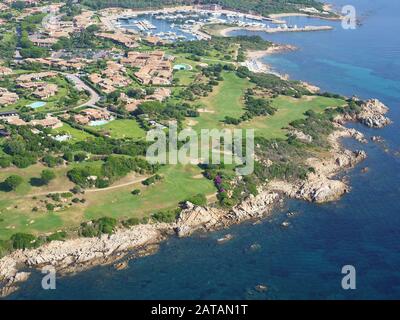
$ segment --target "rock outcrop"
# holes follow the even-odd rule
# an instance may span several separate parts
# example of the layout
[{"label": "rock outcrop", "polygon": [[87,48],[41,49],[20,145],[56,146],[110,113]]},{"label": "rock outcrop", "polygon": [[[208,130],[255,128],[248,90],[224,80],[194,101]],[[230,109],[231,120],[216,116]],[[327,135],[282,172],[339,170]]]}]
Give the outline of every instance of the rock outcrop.
[{"label": "rock outcrop", "polygon": [[197,230],[202,229],[208,229],[217,225],[221,222],[221,218],[227,213],[224,210],[207,207],[197,206],[189,202],[186,202],[186,207],[180,214],[174,227],[176,234],[180,237],[188,236]]},{"label": "rock outcrop", "polygon": [[343,181],[331,178],[336,174],[345,169],[351,168],[364,160],[367,156],[364,151],[351,151],[342,148],[338,140],[343,137],[353,137],[357,138],[361,141],[365,140],[364,136],[355,129],[339,128],[327,139],[331,142],[332,149],[327,156],[323,158],[310,158],[305,162],[314,169],[314,172],[309,174],[306,181],[299,183],[290,183],[286,181],[271,181],[268,186],[273,190],[282,192],[289,197],[319,203],[323,203],[338,200],[341,196],[349,191],[350,187]]},{"label": "rock outcrop", "polygon": [[18,250],[7,256],[0,259],[0,280],[5,286],[1,294],[5,295],[14,292],[16,287],[16,283],[24,281],[29,277],[29,273],[22,272],[18,272],[18,267],[21,265],[38,268],[45,266],[52,265],[62,274],[70,273],[87,269],[96,264],[103,264],[110,263],[117,259],[121,258],[129,249],[141,247],[159,242],[163,237],[162,232],[164,225],[140,225],[126,230],[120,230],[110,236],[104,235],[99,238],[80,238],[63,241],[54,241],[39,248],[27,250]]},{"label": "rock outcrop", "polygon": [[310,174],[306,181],[295,183],[289,183],[285,181],[271,181],[259,191],[257,196],[250,195],[242,202],[229,210],[217,208],[196,206],[190,203],[186,203],[186,208],[181,212],[175,224],[151,224],[135,226],[130,229],[119,230],[113,235],[104,235],[99,238],[81,238],[62,241],[55,241],[36,249],[24,250],[18,250],[0,260],[0,281],[5,285],[0,291],[0,296],[8,295],[16,290],[18,282],[24,281],[29,277],[29,273],[18,271],[21,266],[36,268],[52,265],[62,274],[85,270],[95,265],[114,263],[122,258],[132,249],[141,249],[152,248],[164,239],[166,235],[175,231],[178,236],[187,236],[198,230],[213,230],[231,225],[248,219],[262,217],[271,212],[275,205],[280,199],[282,194],[291,197],[319,203],[336,200],[350,189],[345,182],[332,178],[335,174],[344,169],[353,167],[367,156],[362,150],[353,152],[342,148],[339,139],[343,137],[352,137],[364,142],[364,135],[353,129],[348,129],[337,125],[337,129],[328,139],[333,149],[323,158],[307,158],[307,164],[314,169],[314,173]]},{"label": "rock outcrop", "polygon": [[271,212],[276,202],[279,198],[279,193],[267,191],[262,191],[256,196],[251,195],[230,210],[225,210],[216,208],[196,206],[189,202],[186,203],[186,207],[180,214],[174,227],[176,234],[180,237],[188,236],[198,230],[211,230],[229,226],[245,220],[262,217]]},{"label": "rock outcrop", "polygon": [[381,128],[391,124],[391,120],[384,115],[390,110],[383,103],[376,99],[371,99],[362,104],[362,111],[358,114],[357,119],[362,123],[369,127],[374,128]]}]

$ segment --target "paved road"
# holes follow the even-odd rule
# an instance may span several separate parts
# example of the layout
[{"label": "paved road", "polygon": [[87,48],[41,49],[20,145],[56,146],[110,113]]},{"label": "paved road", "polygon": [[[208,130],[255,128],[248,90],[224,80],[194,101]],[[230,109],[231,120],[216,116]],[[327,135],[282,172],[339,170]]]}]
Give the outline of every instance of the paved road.
[{"label": "paved road", "polygon": [[84,107],[86,106],[95,107],[96,103],[100,100],[100,95],[96,92],[80,79],[77,75],[73,74],[67,74],[65,73],[66,78],[73,82],[78,90],[84,90],[90,93],[90,99],[86,102],[83,104],[79,105],[74,109]]}]

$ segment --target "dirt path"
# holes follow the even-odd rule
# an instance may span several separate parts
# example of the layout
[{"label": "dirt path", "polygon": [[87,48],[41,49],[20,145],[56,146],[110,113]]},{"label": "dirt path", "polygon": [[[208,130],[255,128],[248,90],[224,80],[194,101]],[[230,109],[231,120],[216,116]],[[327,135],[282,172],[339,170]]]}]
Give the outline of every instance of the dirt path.
[{"label": "dirt path", "polygon": [[[85,190],[85,194],[94,193],[112,190],[136,184],[145,180],[149,177],[148,176],[144,176],[144,177],[137,178],[131,181],[115,185],[105,188],[101,188],[89,189]],[[34,197],[45,196],[49,194],[58,194],[70,192],[70,190],[61,190],[57,191],[51,191],[36,193],[34,193],[14,198],[14,199],[25,198],[30,198]]]}]

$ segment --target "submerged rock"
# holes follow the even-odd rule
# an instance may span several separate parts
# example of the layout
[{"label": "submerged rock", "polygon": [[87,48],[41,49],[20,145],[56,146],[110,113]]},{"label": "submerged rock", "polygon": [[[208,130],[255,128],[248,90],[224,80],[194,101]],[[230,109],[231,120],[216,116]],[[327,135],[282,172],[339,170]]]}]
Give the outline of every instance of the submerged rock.
[{"label": "submerged rock", "polygon": [[256,286],[255,285],[255,289],[257,292],[264,293],[268,291],[268,287],[266,285],[260,284]]},{"label": "submerged rock", "polygon": [[286,228],[290,226],[290,223],[288,221],[284,221],[281,225],[281,226]]},{"label": "submerged rock", "polygon": [[224,243],[232,239],[233,239],[233,235],[229,234],[225,235],[224,237],[217,239],[217,242],[221,244],[222,243]]}]

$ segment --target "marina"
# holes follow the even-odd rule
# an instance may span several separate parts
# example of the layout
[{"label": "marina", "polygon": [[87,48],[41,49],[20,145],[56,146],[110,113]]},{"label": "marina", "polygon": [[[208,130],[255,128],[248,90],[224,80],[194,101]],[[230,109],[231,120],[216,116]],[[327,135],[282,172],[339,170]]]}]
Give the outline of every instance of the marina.
[{"label": "marina", "polygon": [[254,31],[264,31],[268,33],[283,32],[296,32],[319,31],[332,30],[331,26],[318,25],[312,26],[304,24],[300,25],[291,23],[291,18],[289,17],[285,20],[278,20],[273,18],[260,16],[225,10],[215,10],[195,9],[160,10],[136,12],[126,10],[122,14],[109,17],[114,27],[124,29],[131,32],[135,32],[147,36],[155,36],[167,42],[203,40],[208,40],[211,36],[201,30],[206,25],[210,25],[214,24],[225,25],[229,28],[239,28]]}]

